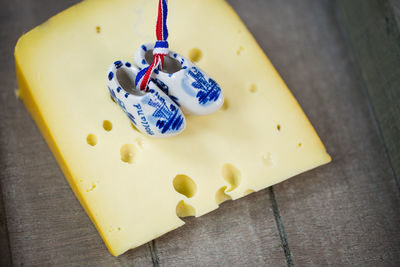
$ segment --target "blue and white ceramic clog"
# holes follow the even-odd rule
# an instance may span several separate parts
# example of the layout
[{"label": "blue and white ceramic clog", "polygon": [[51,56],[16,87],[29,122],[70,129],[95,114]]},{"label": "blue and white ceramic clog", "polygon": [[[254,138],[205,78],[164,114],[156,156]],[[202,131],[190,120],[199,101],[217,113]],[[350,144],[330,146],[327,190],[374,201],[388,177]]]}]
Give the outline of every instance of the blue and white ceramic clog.
[{"label": "blue and white ceramic clog", "polygon": [[[170,50],[167,56],[164,57],[164,65],[162,70],[155,70],[151,77],[153,78],[153,82],[157,84],[170,98],[176,102],[184,113],[196,115],[206,115],[217,111],[222,105],[224,101],[224,97],[223,92],[218,84],[208,75],[188,59]],[[141,46],[136,53],[134,61],[137,66],[141,69],[149,66],[153,60],[153,54],[154,44],[150,43]]]},{"label": "blue and white ceramic clog", "polygon": [[179,107],[152,81],[149,82],[147,92],[141,91],[135,88],[135,78],[139,70],[129,62],[117,61],[109,67],[107,79],[107,83],[109,91],[112,97],[119,105],[127,115],[138,130],[144,134],[154,137],[168,137],[181,133],[185,128],[185,118]]}]

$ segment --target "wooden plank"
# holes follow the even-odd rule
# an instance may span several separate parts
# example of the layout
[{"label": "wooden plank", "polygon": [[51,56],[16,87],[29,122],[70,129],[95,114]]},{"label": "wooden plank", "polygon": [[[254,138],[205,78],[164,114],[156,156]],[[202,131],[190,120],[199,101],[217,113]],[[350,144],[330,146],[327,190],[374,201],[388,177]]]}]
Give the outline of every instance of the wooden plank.
[{"label": "wooden plank", "polygon": [[[0,186],[0,266],[11,266],[11,252],[9,248],[9,243],[8,232],[6,222],[6,217],[4,209],[3,198],[1,188]],[[2,157],[1,149],[0,152],[0,162]],[[1,162],[0,166],[2,166]]]},{"label": "wooden plank", "polygon": [[400,0],[389,0],[389,5],[385,5],[390,9],[388,11],[393,14],[395,19],[397,23],[397,28],[399,28],[400,26]]},{"label": "wooden plank", "polygon": [[399,28],[400,14],[400,1],[396,1],[392,0],[393,8],[389,1],[375,0],[361,1],[363,0],[349,1],[342,1],[340,3],[343,24],[354,53],[357,62],[359,66],[370,101],[385,143],[394,171],[399,182],[400,182],[400,92],[400,32]]},{"label": "wooden plank", "polygon": [[1,3],[0,32],[2,39],[8,41],[0,43],[0,53],[2,57],[0,68],[1,97],[0,144],[1,152],[0,178],[4,195],[13,264],[18,266],[126,266],[134,263],[140,266],[152,266],[152,261],[149,245],[144,245],[117,258],[113,257],[107,250],[96,230],[76,199],[48,148],[21,101],[16,99],[14,90],[17,86],[15,78],[13,53],[14,45],[21,34],[74,3],[79,1],[68,1],[36,0],[34,1],[14,1]]},{"label": "wooden plank", "polygon": [[277,230],[268,191],[263,190],[239,200],[224,202],[220,208],[202,217],[185,219],[186,225],[155,240],[155,246],[159,263],[163,266],[257,266],[285,266],[286,262]]},{"label": "wooden plank", "polygon": [[[274,187],[276,197],[294,264],[301,266],[342,266],[346,265],[367,266],[400,265],[400,199],[391,168],[362,84],[360,75],[338,24],[335,2],[318,0],[290,1],[271,0],[265,2],[265,16],[252,19],[250,14],[244,19],[297,98],[333,157],[333,163],[296,177]],[[254,6],[252,11],[256,13],[260,6]]]},{"label": "wooden plank", "polygon": [[332,1],[324,0],[282,1],[278,0],[230,1],[266,52],[298,99],[334,157],[334,163],[290,180],[274,188],[277,206],[269,191],[265,190],[236,201],[223,204],[220,209],[197,219],[188,219],[187,225],[162,237],[151,243],[129,252],[116,259],[109,255],[96,231],[73,195],[39,133],[22,104],[14,98],[12,88],[16,88],[12,51],[19,34],[38,24],[75,1],[36,0],[22,2],[2,3],[0,33],[6,42],[0,43],[0,53],[6,57],[0,66],[1,97],[0,145],[1,149],[0,174],[4,195],[13,261],[17,265],[76,265],[111,266],[132,265],[145,266],[155,264],[180,266],[187,265],[286,265],[272,209],[282,218],[283,226],[280,232],[288,242],[294,263],[298,265],[378,265],[399,263],[400,234],[399,193],[395,190],[393,175],[366,98],[360,84],[361,80],[339,28]]}]

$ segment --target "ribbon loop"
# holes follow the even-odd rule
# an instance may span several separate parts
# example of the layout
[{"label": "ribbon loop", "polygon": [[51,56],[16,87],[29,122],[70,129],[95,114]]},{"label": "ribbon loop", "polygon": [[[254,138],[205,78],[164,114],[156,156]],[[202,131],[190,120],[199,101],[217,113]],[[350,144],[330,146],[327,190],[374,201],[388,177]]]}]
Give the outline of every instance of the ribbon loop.
[{"label": "ribbon loop", "polygon": [[167,0],[159,0],[158,13],[156,27],[156,34],[157,40],[155,44],[153,52],[154,60],[150,66],[140,71],[136,78],[136,85],[142,91],[146,90],[152,73],[156,69],[162,67],[164,62],[164,57],[168,54],[169,50],[168,48],[169,46],[167,41],[168,35],[168,31],[166,22],[167,20],[167,15],[168,11],[167,4]]},{"label": "ribbon loop", "polygon": [[159,55],[163,56],[167,55],[169,51],[168,46],[169,48],[168,42],[163,40],[164,41],[156,41],[154,48],[153,53],[154,56]]}]

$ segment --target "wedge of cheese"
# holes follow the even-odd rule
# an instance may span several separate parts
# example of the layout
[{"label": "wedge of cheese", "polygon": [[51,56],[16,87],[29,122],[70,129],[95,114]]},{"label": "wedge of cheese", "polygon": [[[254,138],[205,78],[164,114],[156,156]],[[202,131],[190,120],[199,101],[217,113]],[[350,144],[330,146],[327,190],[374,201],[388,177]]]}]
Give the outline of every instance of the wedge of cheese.
[{"label": "wedge of cheese", "polygon": [[222,0],[180,0],[170,1],[169,23],[171,48],[195,61],[220,84],[226,97],[223,107],[216,113],[205,116],[187,116],[187,129],[180,135],[165,139],[152,139],[141,134],[133,128],[127,116],[111,99],[105,82],[108,66],[116,60],[133,61],[135,50],[143,43],[154,41],[154,28],[157,11],[157,1],[127,0],[86,0],[64,11],[21,37],[16,46],[15,53],[18,80],[22,99],[41,131],[77,197],[95,225],[113,255],[119,255],[183,225],[182,216],[201,216],[217,208],[220,203],[228,199],[236,199],[280,182],[288,178],[326,163],[331,160],[319,138],[289,90],[245,26],[228,4]]}]

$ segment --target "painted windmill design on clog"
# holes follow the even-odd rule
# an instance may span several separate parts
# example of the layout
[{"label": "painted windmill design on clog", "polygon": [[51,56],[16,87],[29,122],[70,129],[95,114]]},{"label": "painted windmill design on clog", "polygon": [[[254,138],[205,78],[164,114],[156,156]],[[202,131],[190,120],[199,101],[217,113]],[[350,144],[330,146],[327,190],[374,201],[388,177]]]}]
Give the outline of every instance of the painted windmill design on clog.
[{"label": "painted windmill design on clog", "polygon": [[[169,50],[168,54],[164,58],[164,63],[161,70],[156,69],[152,75],[154,82],[172,99],[178,104],[184,113],[196,115],[206,115],[217,111],[222,105],[224,101],[224,97],[223,92],[218,84],[207,74],[188,59],[178,54],[173,51]],[[141,69],[147,68],[152,63],[154,44],[150,43],[141,46],[136,53],[134,63]]]}]

